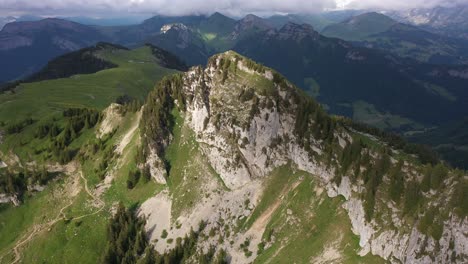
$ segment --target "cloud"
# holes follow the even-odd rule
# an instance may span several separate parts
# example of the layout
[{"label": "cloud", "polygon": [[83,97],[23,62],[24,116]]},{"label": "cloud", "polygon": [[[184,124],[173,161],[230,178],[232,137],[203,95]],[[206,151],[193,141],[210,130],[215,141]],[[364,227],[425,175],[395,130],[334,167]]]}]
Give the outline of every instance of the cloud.
[{"label": "cloud", "polygon": [[210,14],[216,11],[233,15],[241,15],[249,13],[273,13],[318,12],[327,9],[331,9],[336,7],[335,0],[311,0],[307,1],[299,0],[43,0],[39,1],[23,0],[0,0],[0,10],[10,12],[19,11],[38,14],[39,12],[60,13],[111,13],[148,13],[170,15]]},{"label": "cloud", "polygon": [[438,6],[450,7],[463,4],[468,4],[468,0],[337,0],[338,3],[343,2],[342,6],[345,8],[356,9],[371,9],[394,10],[400,10],[416,8],[430,8]]},{"label": "cloud", "polygon": [[34,0],[0,0],[0,12],[4,13],[15,14],[26,13],[40,15],[92,15],[101,14],[101,15],[138,13],[172,15],[206,14],[210,14],[217,11],[230,15],[237,16],[244,15],[248,13],[265,14],[278,13],[310,13],[339,8],[372,9],[397,9],[423,7],[431,7],[437,5],[447,5],[455,3],[467,3],[468,0],[42,0],[38,1]]}]

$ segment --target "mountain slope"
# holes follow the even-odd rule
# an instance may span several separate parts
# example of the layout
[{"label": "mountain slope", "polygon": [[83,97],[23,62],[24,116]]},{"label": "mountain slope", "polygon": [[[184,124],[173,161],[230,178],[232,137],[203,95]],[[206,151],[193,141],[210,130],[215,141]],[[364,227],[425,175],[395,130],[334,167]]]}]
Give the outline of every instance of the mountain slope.
[{"label": "mountain slope", "polygon": [[335,37],[354,42],[358,45],[385,50],[401,56],[408,57],[422,61],[441,64],[448,64],[467,63],[468,55],[467,43],[464,41],[441,36],[421,29],[417,27],[400,23],[382,14],[376,13],[365,13],[340,23],[328,26],[321,33],[328,37]]},{"label": "mountain slope", "polygon": [[147,42],[167,50],[175,54],[183,60],[189,65],[196,65],[205,63],[207,58],[211,55],[212,51],[207,46],[203,40],[201,34],[181,23],[171,24],[165,25],[161,28],[161,32],[154,36],[145,40]]},{"label": "mountain slope", "polygon": [[48,18],[43,20],[30,22],[16,22],[8,24],[0,31],[0,66],[3,70],[0,74],[0,82],[4,82],[24,77],[33,73],[42,67],[51,59],[68,52],[80,49],[106,39],[100,32],[93,28],[65,20]]}]

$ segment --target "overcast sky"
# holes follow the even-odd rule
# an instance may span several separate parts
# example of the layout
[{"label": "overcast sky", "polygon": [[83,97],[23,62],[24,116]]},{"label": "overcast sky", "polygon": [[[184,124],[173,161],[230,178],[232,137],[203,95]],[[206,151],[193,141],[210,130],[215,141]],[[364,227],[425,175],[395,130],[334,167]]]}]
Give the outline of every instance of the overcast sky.
[{"label": "overcast sky", "polygon": [[210,14],[217,11],[230,15],[238,16],[250,13],[262,14],[283,13],[304,13],[319,12],[324,10],[345,9],[401,9],[425,7],[432,7],[438,5],[468,4],[468,0],[301,0],[181,0],[0,0],[0,16],[28,14],[47,16],[55,15],[94,16],[110,16],[134,14],[152,14],[175,15],[200,14]]}]

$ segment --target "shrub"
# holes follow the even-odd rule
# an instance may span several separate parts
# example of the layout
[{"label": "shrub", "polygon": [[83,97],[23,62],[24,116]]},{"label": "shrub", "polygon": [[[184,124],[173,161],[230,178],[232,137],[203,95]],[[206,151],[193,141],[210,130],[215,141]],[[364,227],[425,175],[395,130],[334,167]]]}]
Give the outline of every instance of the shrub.
[{"label": "shrub", "polygon": [[168,234],[168,233],[166,229],[164,229],[161,234],[161,238],[163,238],[163,239],[167,238]]},{"label": "shrub", "polygon": [[127,183],[127,187],[128,189],[132,189],[138,184],[141,174],[142,173],[138,170],[131,170],[133,171],[129,171],[128,176]]}]

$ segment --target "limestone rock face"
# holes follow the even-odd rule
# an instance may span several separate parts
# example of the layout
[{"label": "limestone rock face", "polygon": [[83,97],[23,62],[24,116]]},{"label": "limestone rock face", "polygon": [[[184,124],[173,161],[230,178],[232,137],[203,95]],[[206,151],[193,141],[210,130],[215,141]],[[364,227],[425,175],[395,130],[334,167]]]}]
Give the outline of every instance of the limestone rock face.
[{"label": "limestone rock face", "polygon": [[[325,166],[321,159],[325,154],[324,141],[310,135],[306,135],[306,144],[302,143],[295,129],[298,123],[296,112],[301,111],[292,94],[294,86],[288,82],[275,82],[277,76],[270,70],[257,70],[241,57],[231,51],[211,58],[206,69],[195,67],[183,75],[181,90],[187,99],[183,116],[185,122],[195,134],[195,139],[211,166],[220,177],[229,190],[230,200],[229,207],[236,208],[232,201],[242,203],[243,199],[235,198],[233,192],[237,192],[251,199],[253,207],[257,203],[252,195],[252,186],[258,186],[258,180],[264,178],[276,168],[289,163],[298,169],[315,176],[330,197],[344,196],[345,200],[342,205],[349,217],[353,232],[360,237],[360,255],[372,254],[377,255],[393,263],[451,263],[455,260],[465,262],[468,258],[468,220],[458,218],[453,212],[443,224],[443,235],[437,242],[430,236],[421,233],[417,228],[418,222],[407,222],[401,218],[401,210],[390,201],[379,200],[377,208],[381,214],[370,222],[366,220],[363,197],[366,187],[362,181],[354,181],[347,175],[342,176],[338,184],[335,180],[337,173],[336,168]],[[223,200],[219,195],[205,199],[203,207],[210,206],[210,214],[220,215],[226,207],[216,202]],[[353,139],[346,130],[337,130],[334,135],[337,145],[343,148]],[[155,178],[164,179],[160,170],[156,166],[150,170]],[[236,212],[236,217],[249,217],[250,210]],[[261,234],[252,236],[256,242],[260,242]],[[410,165],[405,163],[404,171],[411,171]],[[191,217],[199,219],[198,213],[194,211]],[[237,256],[241,262],[250,260]],[[370,157],[376,157],[377,153],[370,153]],[[210,220],[215,222],[220,219],[216,217]],[[390,181],[385,176],[383,181]],[[157,159],[155,154],[150,158]],[[266,87],[259,87],[266,83]]]}]

